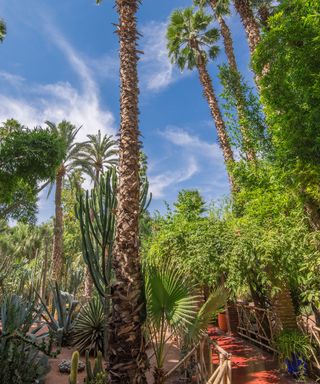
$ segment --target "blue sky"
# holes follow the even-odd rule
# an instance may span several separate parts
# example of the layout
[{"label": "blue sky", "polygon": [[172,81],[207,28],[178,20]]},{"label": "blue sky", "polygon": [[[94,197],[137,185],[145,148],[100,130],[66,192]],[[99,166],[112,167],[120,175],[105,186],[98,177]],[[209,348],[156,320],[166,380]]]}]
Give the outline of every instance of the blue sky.
[{"label": "blue sky", "polygon": [[[88,133],[96,133],[99,129],[105,133],[117,134],[119,119],[118,44],[114,24],[118,19],[112,1],[107,0],[100,6],[96,6],[94,0],[0,0],[0,16],[7,22],[8,34],[6,40],[0,47],[0,122],[13,117],[29,127],[42,124],[47,120],[58,122],[65,118],[76,125],[83,126],[78,136],[79,141],[84,139]],[[195,72],[182,74],[171,65],[167,57],[165,35],[167,19],[175,8],[190,6],[193,0],[144,0],[139,12],[139,29],[143,35],[140,41],[140,49],[145,52],[140,61],[139,70],[141,95],[140,100],[140,126],[144,148],[149,160],[149,176],[153,198],[151,210],[163,210],[165,200],[172,204],[181,188],[197,188],[207,200],[218,199],[230,192],[221,152],[218,146],[215,128]],[[233,15],[227,20],[232,29],[239,66],[245,76],[252,82],[248,66],[249,54],[244,32],[237,15]],[[39,205],[39,221],[47,220],[53,213],[52,195],[48,200],[43,193]],[[209,66],[217,94],[222,92],[217,76],[217,64],[227,61],[222,51],[217,61]]]}]

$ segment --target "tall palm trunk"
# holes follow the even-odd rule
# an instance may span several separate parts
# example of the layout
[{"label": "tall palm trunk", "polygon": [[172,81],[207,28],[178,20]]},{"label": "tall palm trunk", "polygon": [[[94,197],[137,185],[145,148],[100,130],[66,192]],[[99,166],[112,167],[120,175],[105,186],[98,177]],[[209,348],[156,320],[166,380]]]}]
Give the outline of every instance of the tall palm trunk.
[{"label": "tall palm trunk", "polygon": [[136,14],[140,0],[116,0],[116,5],[119,16],[118,32],[120,43],[120,84],[121,88],[120,105],[121,120],[120,125],[119,160],[119,181],[117,195],[118,201],[114,256],[113,264],[116,280],[112,287],[111,295],[112,301],[112,320],[110,326],[109,370],[112,383],[130,384],[147,383],[145,374],[147,359],[142,328],[145,316],[145,305],[143,291],[143,283],[139,253],[139,122],[138,97],[139,93],[137,67],[138,60],[137,43],[138,38]]},{"label": "tall palm trunk", "polygon": [[234,162],[234,157],[230,142],[223,119],[213,87],[211,78],[210,77],[206,65],[201,58],[201,54],[199,52],[199,57],[197,65],[200,81],[202,85],[205,97],[209,105],[210,110],[216,126],[219,141],[221,148],[223,152],[224,160],[227,167],[229,180],[231,187],[232,191],[236,193],[236,187],[234,179],[232,173],[229,168],[229,166],[232,166]]},{"label": "tall palm trunk", "polygon": [[[230,29],[229,28],[222,16],[217,16],[217,20],[220,26],[220,29],[228,61],[229,67],[236,73],[237,77],[237,89],[236,98],[237,106],[236,104],[238,115],[241,120],[245,115],[244,100],[241,93],[241,85],[240,74],[237,64],[234,49],[233,41]],[[247,127],[241,125],[240,128],[243,140],[245,152],[248,160],[253,162],[256,158],[255,151],[251,148],[250,141],[249,133]],[[218,0],[211,0],[211,3],[210,3],[214,13],[218,4]]]},{"label": "tall palm trunk", "polygon": [[59,282],[61,281],[62,264],[63,250],[63,219],[62,200],[62,196],[63,182],[65,171],[63,164],[58,171],[56,177],[55,203],[55,209],[54,232],[53,250],[52,263],[52,276],[54,281]]},{"label": "tall palm trunk", "polygon": [[259,26],[255,18],[250,4],[250,0],[234,0],[234,4],[236,9],[240,16],[247,35],[251,55],[255,50],[260,41],[260,33]]},{"label": "tall palm trunk", "polygon": [[265,27],[269,26],[268,25],[268,20],[270,16],[270,11],[268,6],[266,5],[261,5],[258,10],[258,13],[261,24]]}]

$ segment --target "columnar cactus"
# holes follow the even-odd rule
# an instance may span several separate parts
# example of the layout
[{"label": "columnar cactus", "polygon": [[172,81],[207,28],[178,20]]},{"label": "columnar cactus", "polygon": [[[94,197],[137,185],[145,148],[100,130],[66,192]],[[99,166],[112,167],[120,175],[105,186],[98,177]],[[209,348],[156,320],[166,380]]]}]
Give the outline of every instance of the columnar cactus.
[{"label": "columnar cactus", "polygon": [[69,384],[77,384],[78,365],[79,361],[79,352],[77,351],[75,351],[72,356],[71,365],[71,370],[69,378]]}]

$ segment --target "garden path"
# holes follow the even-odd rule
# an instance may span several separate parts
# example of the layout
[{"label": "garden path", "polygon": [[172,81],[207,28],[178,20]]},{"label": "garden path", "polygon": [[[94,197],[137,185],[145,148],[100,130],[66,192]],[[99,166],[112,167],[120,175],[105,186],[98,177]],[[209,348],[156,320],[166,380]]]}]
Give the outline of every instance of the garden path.
[{"label": "garden path", "polygon": [[[229,336],[215,327],[214,329],[210,329],[210,337],[222,347],[227,352],[232,354],[232,384],[289,384],[296,383],[298,382],[280,372],[277,358],[271,354],[251,344],[240,338],[233,336]],[[214,364],[218,363],[216,358],[214,355],[213,360]],[[312,383],[310,380],[308,383]]]}]

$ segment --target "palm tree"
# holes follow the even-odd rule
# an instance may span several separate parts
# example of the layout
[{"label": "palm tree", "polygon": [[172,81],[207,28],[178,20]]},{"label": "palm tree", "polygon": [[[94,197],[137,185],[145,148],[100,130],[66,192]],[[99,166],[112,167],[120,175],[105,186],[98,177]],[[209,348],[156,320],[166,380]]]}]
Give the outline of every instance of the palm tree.
[{"label": "palm tree", "polygon": [[89,176],[94,183],[95,187],[98,183],[101,175],[104,171],[117,164],[117,160],[116,156],[117,154],[116,145],[117,145],[116,141],[112,139],[112,136],[102,135],[99,129],[98,134],[94,135],[87,135],[88,139],[86,142],[79,144],[79,151],[75,165],[80,167],[83,172]]},{"label": "palm tree", "polygon": [[239,13],[241,20],[246,32],[250,50],[251,54],[253,54],[256,48],[260,41],[260,32],[259,25],[255,18],[252,8],[251,0],[234,0],[234,5],[237,12]]},{"label": "palm tree", "polygon": [[[224,15],[225,16],[230,14],[230,8],[225,0],[194,0],[194,3],[202,7],[207,5],[211,6],[215,18],[218,22],[220,27],[220,32],[223,38],[223,42],[228,61],[229,66],[235,75],[234,77],[237,83],[237,91],[236,95],[237,101],[237,110],[240,120],[244,118],[245,114],[245,101],[241,91],[241,76],[238,67],[235,55],[233,41],[230,29],[224,19]],[[246,126],[242,125],[241,124],[240,129],[243,139],[244,149],[248,160],[253,161],[257,158],[254,150],[251,144],[250,135]]]},{"label": "palm tree", "polygon": [[[117,197],[118,203],[116,215],[117,222],[116,227],[114,256],[114,267],[116,282],[112,287],[112,315],[110,340],[109,371],[113,383],[126,383],[140,384],[147,383],[145,375],[147,360],[142,329],[144,321],[145,305],[143,297],[143,280],[141,271],[139,249],[139,192],[140,188],[139,173],[139,153],[140,149],[139,136],[139,111],[138,104],[139,98],[138,75],[137,71],[138,57],[137,42],[139,37],[136,14],[141,0],[114,0],[119,17],[117,28],[120,46],[120,130],[119,153],[119,180]],[[102,0],[97,0],[98,4]]]},{"label": "palm tree", "polygon": [[257,15],[262,26],[267,27],[269,17],[270,17],[273,11],[274,5],[274,1],[272,0],[251,0],[252,5],[253,9]]},{"label": "palm tree", "polygon": [[56,171],[55,184],[56,187],[55,192],[55,209],[54,232],[54,236],[52,258],[52,276],[53,280],[59,282],[61,279],[61,275],[63,263],[63,220],[62,197],[62,192],[64,183],[64,179],[74,167],[74,162],[79,149],[78,145],[75,142],[75,138],[80,128],[77,128],[67,121],[63,121],[57,125],[48,121],[45,123],[58,135],[62,138],[65,144],[65,155],[62,162]]},{"label": "palm tree", "polygon": [[[112,136],[102,135],[100,129],[96,135],[87,135],[88,139],[86,142],[79,144],[79,152],[75,161],[75,166],[80,167],[81,171],[88,175],[94,183],[94,187],[98,185],[101,176],[105,170],[117,164],[117,158],[115,157],[117,153],[116,146],[116,141],[112,140]],[[93,281],[88,267],[86,267],[85,279],[84,296],[90,298],[92,293],[93,285]]]},{"label": "palm tree", "polygon": [[[175,10],[171,16],[167,32],[168,49],[171,60],[183,71],[186,67],[191,70],[197,68],[202,86],[204,91],[204,95],[208,103],[216,126],[219,142],[223,152],[225,164],[229,167],[234,163],[234,157],[230,142],[218,103],[207,67],[209,59],[215,59],[218,53],[218,48],[216,44],[219,37],[219,31],[216,28],[208,29],[209,24],[213,21],[213,16],[205,15],[202,9],[194,13],[193,8],[187,8],[184,10]],[[229,170],[229,178],[232,190],[235,190],[235,184],[231,173]]]},{"label": "palm tree", "polygon": [[3,41],[6,35],[6,26],[5,22],[1,19],[0,20],[0,42],[4,42]]}]

